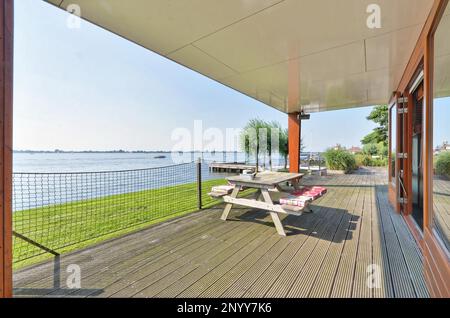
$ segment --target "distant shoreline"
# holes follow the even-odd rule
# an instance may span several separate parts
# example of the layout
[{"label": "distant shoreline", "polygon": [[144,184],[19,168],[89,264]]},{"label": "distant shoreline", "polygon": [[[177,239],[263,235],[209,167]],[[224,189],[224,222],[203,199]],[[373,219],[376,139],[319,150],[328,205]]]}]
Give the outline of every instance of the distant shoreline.
[{"label": "distant shoreline", "polygon": [[[54,154],[65,153],[70,154],[77,153],[75,154],[84,153],[105,154],[128,153],[141,153],[145,154],[147,153],[151,154],[158,153],[173,153],[171,152],[180,153],[211,153],[211,151],[166,151],[162,150],[148,151],[141,150],[133,151],[118,150],[106,151],[72,151],[56,150],[52,151],[38,150],[14,150],[13,153],[24,153],[43,154],[41,153],[48,154]],[[233,153],[237,152],[238,153],[242,153],[239,151],[212,151],[212,153]]]}]

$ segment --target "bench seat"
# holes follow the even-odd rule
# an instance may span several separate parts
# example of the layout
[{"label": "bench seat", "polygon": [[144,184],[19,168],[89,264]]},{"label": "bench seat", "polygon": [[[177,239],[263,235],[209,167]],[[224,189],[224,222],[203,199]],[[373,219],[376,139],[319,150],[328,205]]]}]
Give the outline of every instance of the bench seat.
[{"label": "bench seat", "polygon": [[323,187],[305,187],[295,191],[286,196],[279,198],[280,204],[284,205],[297,207],[304,208],[312,202],[324,195],[327,191],[327,189]]}]

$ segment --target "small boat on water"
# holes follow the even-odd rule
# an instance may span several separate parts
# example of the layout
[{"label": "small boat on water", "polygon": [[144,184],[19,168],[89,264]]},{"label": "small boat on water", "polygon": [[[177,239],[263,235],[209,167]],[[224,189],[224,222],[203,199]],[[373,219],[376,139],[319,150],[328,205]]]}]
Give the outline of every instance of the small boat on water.
[{"label": "small boat on water", "polygon": [[163,159],[168,158],[164,155],[158,155],[160,156],[155,156],[154,159]]}]

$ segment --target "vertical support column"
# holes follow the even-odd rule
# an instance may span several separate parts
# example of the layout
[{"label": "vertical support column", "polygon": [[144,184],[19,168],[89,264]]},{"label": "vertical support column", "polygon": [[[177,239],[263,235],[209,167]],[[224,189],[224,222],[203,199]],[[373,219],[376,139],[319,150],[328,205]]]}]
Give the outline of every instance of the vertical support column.
[{"label": "vertical support column", "polygon": [[290,166],[289,171],[292,173],[300,173],[300,155],[301,133],[301,122],[299,118],[299,113],[290,113],[288,116],[288,132],[289,146],[288,144],[289,150],[289,164]]},{"label": "vertical support column", "polygon": [[288,123],[288,131],[289,163],[291,173],[299,173],[300,169],[300,150],[301,128],[301,122],[299,118],[300,102],[300,61],[297,57],[299,56],[299,51],[298,47],[294,45],[294,46],[290,48],[290,57],[288,73],[288,99],[287,103]]},{"label": "vertical support column", "polygon": [[0,294],[0,298],[8,297],[12,297],[12,116],[13,72],[13,0],[0,0],[0,61],[1,65],[0,76],[0,194]]},{"label": "vertical support column", "polygon": [[202,167],[202,162],[201,158],[198,158],[196,166],[197,174],[197,195],[198,201],[197,199],[198,205],[198,210],[201,210],[202,208],[202,175],[201,171]]}]

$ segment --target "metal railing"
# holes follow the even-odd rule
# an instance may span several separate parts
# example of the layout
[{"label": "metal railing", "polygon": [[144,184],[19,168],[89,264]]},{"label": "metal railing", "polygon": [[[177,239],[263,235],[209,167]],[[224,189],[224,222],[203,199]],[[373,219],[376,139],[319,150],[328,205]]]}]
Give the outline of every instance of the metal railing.
[{"label": "metal railing", "polygon": [[321,170],[326,168],[326,163],[321,153],[305,153],[307,154],[302,154],[300,162],[301,168],[306,170],[310,172],[316,171],[320,172]]},{"label": "metal railing", "polygon": [[207,195],[211,186],[224,183],[223,176],[210,174],[207,163],[199,161],[171,166],[136,170],[97,172],[65,173],[13,173],[13,197],[14,263],[23,262],[59,254],[127,233],[163,220],[211,206],[217,203]]}]

